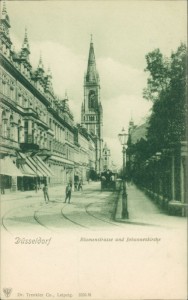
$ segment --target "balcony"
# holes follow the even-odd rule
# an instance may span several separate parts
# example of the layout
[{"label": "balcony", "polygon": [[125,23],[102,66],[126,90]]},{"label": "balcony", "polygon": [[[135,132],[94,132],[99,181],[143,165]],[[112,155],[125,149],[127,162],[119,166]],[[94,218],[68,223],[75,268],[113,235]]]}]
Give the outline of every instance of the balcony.
[{"label": "balcony", "polygon": [[38,152],[39,150],[39,145],[32,143],[20,143],[20,147],[23,152]]},{"label": "balcony", "polygon": [[24,108],[24,112],[25,116],[32,116],[37,117],[37,113],[32,109],[34,108]]}]

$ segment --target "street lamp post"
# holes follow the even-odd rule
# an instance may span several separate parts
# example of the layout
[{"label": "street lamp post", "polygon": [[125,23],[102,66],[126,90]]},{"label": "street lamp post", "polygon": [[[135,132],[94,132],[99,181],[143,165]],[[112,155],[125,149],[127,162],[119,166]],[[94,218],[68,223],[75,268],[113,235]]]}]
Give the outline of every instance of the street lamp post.
[{"label": "street lamp post", "polygon": [[126,153],[126,149],[127,145],[128,135],[123,128],[121,133],[118,134],[119,139],[122,146],[123,160],[123,185],[122,202],[122,219],[127,219],[129,218],[128,209],[127,195],[126,186],[126,173],[125,175],[126,168],[125,157]]}]

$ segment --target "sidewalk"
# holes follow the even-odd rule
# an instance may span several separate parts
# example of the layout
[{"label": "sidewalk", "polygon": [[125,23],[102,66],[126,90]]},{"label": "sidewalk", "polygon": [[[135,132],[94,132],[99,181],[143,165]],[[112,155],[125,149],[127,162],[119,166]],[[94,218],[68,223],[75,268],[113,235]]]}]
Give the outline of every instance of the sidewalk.
[{"label": "sidewalk", "polygon": [[158,207],[150,198],[145,195],[143,191],[139,190],[135,185],[127,185],[127,192],[128,198],[127,202],[128,206],[129,219],[122,219],[121,215],[122,209],[122,194],[121,192],[118,201],[116,214],[115,219],[118,222],[130,223],[135,224],[142,225],[165,226],[176,224],[174,222],[182,223],[186,222],[186,218],[174,216],[170,216]]}]

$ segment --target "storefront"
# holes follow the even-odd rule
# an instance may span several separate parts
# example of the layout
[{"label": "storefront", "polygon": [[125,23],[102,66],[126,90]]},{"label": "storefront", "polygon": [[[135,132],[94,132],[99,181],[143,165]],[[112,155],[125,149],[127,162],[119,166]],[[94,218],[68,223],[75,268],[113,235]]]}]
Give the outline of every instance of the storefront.
[{"label": "storefront", "polygon": [[17,168],[16,163],[8,156],[3,157],[5,158],[0,159],[0,178],[1,194],[4,194],[7,188],[8,189],[13,191],[17,190],[17,180],[14,179],[18,177],[23,177],[23,175],[21,171]]}]

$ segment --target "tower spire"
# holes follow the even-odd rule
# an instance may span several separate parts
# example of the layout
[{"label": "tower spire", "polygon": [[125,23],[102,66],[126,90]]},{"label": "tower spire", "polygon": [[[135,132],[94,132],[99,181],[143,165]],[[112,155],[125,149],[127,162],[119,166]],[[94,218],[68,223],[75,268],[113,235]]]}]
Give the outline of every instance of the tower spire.
[{"label": "tower spire", "polygon": [[52,73],[49,65],[47,72],[47,76],[51,78],[52,78]]},{"label": "tower spire", "polygon": [[40,56],[39,60],[38,69],[42,69],[43,71],[44,67],[42,59],[42,55],[40,51]]},{"label": "tower spire", "polygon": [[3,1],[3,5],[2,14],[5,15],[7,14],[6,5],[5,0]]},{"label": "tower spire", "polygon": [[92,34],[91,36],[90,43],[88,60],[86,76],[85,74],[84,79],[84,100],[82,104],[81,111],[81,123],[95,139],[96,163],[94,168],[97,173],[100,173],[102,170],[103,152],[103,133],[102,129],[103,125],[103,119],[102,106],[100,100],[100,87],[99,76],[96,67],[93,39]]},{"label": "tower spire", "polygon": [[93,42],[92,34],[91,33],[90,47],[89,52],[88,63],[86,77],[86,82],[93,82],[97,83],[98,81],[98,74],[96,69],[96,65],[94,49]]},{"label": "tower spire", "polygon": [[25,27],[24,39],[23,42],[21,51],[20,56],[20,58],[25,60],[29,61],[29,57],[30,51],[29,43],[27,33],[27,28]]},{"label": "tower spire", "polygon": [[29,51],[29,44],[27,32],[27,27],[25,27],[25,31],[23,44],[22,48],[24,49],[28,49]]},{"label": "tower spire", "polygon": [[52,73],[49,65],[48,67],[46,77],[46,91],[51,92],[49,93],[53,94],[53,90],[52,79]]},{"label": "tower spire", "polygon": [[[8,15],[6,6],[6,2],[7,1],[3,0],[2,5],[1,21],[1,23],[4,22],[5,26],[8,28],[12,27],[10,25],[9,15],[8,17]],[[9,32],[7,32],[7,35],[9,35]]]},{"label": "tower spire", "polygon": [[94,48],[93,43],[92,36],[91,34],[90,48],[89,52],[88,65],[95,64],[96,64],[95,59]]},{"label": "tower spire", "polygon": [[65,92],[65,100],[68,101],[68,94],[66,89]]}]

